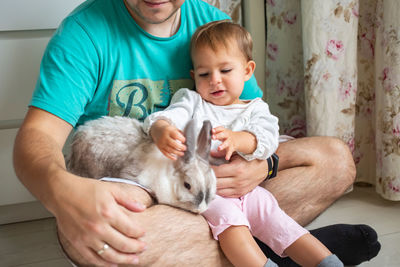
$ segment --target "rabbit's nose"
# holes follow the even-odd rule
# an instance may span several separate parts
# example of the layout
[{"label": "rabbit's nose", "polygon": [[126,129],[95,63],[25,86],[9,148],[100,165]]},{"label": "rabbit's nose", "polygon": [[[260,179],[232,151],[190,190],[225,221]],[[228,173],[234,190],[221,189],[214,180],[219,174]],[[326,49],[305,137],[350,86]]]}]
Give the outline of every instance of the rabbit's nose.
[{"label": "rabbit's nose", "polygon": [[201,203],[202,203],[204,199],[204,195],[203,191],[200,191],[197,195],[195,199],[195,202],[198,207]]}]

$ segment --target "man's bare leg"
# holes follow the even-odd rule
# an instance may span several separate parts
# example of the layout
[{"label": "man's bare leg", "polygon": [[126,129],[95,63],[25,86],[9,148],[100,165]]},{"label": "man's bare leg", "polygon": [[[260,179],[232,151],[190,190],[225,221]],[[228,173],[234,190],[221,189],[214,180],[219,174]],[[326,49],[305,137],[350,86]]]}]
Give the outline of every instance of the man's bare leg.
[{"label": "man's bare leg", "polygon": [[[219,246],[218,242],[213,239],[206,220],[200,215],[196,215],[182,210],[163,205],[156,205],[141,213],[132,213],[132,220],[137,220],[147,231],[143,239],[149,246],[146,251],[139,255],[140,262],[138,266],[197,266],[212,267],[232,266],[225,257]],[[79,254],[60,233],[60,241],[65,251],[74,262],[80,262],[80,266],[91,266],[82,264],[82,259]]]},{"label": "man's bare leg", "polygon": [[303,226],[309,223],[341,196],[353,184],[355,177],[355,167],[353,159],[349,149],[347,145],[339,139],[330,137],[307,137],[293,140],[280,144],[278,148],[277,153],[280,158],[278,176],[261,185],[272,193],[276,198],[281,208],[290,216]]}]

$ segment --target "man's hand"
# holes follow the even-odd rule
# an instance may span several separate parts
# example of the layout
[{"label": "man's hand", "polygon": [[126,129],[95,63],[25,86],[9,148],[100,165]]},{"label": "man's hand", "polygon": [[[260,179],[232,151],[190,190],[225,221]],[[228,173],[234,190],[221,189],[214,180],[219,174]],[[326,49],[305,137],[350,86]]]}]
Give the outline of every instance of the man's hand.
[{"label": "man's hand", "polygon": [[[87,262],[100,266],[118,264],[130,264],[138,262],[138,254],[142,252],[146,249],[146,244],[139,239],[145,234],[145,229],[130,219],[129,212],[142,212],[147,208],[143,203],[150,206],[151,198],[143,189],[130,185],[100,181],[91,179],[80,178],[76,179],[71,178],[74,180],[73,191],[67,190],[59,196],[61,201],[54,213],[57,220],[58,230],[80,254]],[[96,252],[103,248],[105,243],[109,246],[100,256]]]},{"label": "man's hand", "polygon": [[[229,163],[218,166],[212,166],[213,169],[217,178],[217,194],[226,197],[239,197],[244,195],[252,190],[257,186],[265,179],[268,168],[268,163],[264,160],[257,160],[247,161],[238,155],[233,155]],[[218,152],[212,151],[211,154],[214,157],[221,157],[225,155]]]},{"label": "man's hand", "polygon": [[184,155],[184,151],[186,150],[186,146],[183,144],[186,140],[182,132],[174,126],[171,125],[167,122],[163,120],[157,120],[152,126],[150,130],[150,134],[154,141],[157,146],[160,150],[166,157],[170,159],[175,160],[179,157]]}]

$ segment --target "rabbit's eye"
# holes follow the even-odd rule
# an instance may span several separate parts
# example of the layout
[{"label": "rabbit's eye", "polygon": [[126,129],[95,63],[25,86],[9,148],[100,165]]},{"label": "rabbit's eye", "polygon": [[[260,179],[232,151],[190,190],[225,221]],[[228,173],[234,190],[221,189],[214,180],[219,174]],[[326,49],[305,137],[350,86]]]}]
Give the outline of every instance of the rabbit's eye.
[{"label": "rabbit's eye", "polygon": [[189,183],[185,182],[184,181],[184,185],[186,189],[190,190],[191,189],[191,185]]}]

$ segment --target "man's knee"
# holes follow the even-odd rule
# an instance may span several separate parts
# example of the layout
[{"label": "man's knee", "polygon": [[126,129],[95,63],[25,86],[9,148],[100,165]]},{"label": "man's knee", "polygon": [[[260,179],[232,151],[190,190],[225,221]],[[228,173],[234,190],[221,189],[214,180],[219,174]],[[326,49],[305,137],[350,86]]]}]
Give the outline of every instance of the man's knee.
[{"label": "man's knee", "polygon": [[352,154],[347,144],[338,138],[330,137],[326,139],[327,151],[325,151],[327,159],[330,163],[331,169],[337,173],[336,179],[339,179],[345,190],[354,183],[356,176],[356,169]]}]

